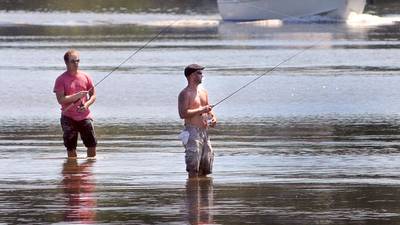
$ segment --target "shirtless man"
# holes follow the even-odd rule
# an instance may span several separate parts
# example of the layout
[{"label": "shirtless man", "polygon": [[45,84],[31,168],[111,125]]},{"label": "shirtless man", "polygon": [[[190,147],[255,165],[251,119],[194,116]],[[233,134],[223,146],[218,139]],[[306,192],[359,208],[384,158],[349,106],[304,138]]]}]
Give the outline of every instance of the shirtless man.
[{"label": "shirtless man", "polygon": [[190,178],[202,177],[212,173],[212,168],[214,156],[208,134],[208,127],[215,127],[217,120],[208,101],[208,94],[206,90],[200,86],[203,77],[202,72],[205,67],[195,64],[191,64],[186,67],[184,71],[188,83],[186,87],[180,92],[178,100],[178,107],[180,118],[184,120],[184,129],[180,135],[185,149],[185,155],[186,169]]}]

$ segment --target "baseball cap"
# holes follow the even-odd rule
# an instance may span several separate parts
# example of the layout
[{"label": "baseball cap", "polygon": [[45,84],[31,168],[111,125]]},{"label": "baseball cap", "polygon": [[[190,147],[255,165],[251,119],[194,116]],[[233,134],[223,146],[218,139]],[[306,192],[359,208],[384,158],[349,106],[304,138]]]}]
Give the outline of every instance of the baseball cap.
[{"label": "baseball cap", "polygon": [[184,73],[186,77],[187,77],[193,73],[194,72],[200,70],[202,70],[206,67],[201,66],[197,64],[191,64],[187,66],[186,66],[184,70]]}]

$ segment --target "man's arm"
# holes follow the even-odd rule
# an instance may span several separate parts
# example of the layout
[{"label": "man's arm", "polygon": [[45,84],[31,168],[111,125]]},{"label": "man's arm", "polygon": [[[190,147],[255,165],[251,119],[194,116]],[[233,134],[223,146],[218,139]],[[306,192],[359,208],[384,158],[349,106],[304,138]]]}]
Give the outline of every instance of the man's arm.
[{"label": "man's arm", "polygon": [[[211,107],[210,106],[210,111],[208,113],[211,117],[211,121],[209,125],[211,127],[215,127],[217,122],[217,119],[214,112],[213,111]],[[208,93],[209,92],[205,91],[206,104],[209,105],[208,94]]]},{"label": "man's arm", "polygon": [[88,102],[87,100],[83,106],[83,109],[81,110],[85,110],[87,109],[94,103],[96,99],[96,95],[95,90],[93,87],[89,92],[89,97]]},{"label": "man's arm", "polygon": [[57,100],[59,104],[64,104],[76,102],[78,100],[86,96],[88,92],[89,91],[81,91],[71,95],[65,95],[64,92],[56,92],[56,94]]}]

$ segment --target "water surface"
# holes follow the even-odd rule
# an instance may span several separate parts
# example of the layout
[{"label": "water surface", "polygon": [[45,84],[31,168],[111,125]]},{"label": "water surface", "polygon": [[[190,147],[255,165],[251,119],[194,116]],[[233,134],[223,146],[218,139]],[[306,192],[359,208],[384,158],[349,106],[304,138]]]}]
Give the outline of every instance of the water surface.
[{"label": "water surface", "polygon": [[[400,223],[398,190],[400,184],[399,121],[400,102],[398,66],[399,50],[399,15],[373,6],[368,9],[372,14],[357,15],[346,23],[318,23],[318,17],[308,21],[229,23],[220,21],[213,4],[183,14],[181,9],[134,10],[130,4],[114,10],[102,3],[90,12],[71,9],[61,10],[51,4],[32,9],[30,5],[5,8],[0,13],[0,171],[0,223],[13,224],[87,223],[108,224],[389,224]],[[67,48],[77,48],[81,53],[81,68],[92,75],[96,83],[161,30],[169,27],[163,34],[97,86],[97,101],[92,107],[99,144],[97,161],[85,160],[85,150],[80,142],[78,160],[66,160],[59,124],[60,111],[52,90],[56,78],[65,68],[62,57]],[[211,103],[216,103],[248,82],[299,52],[297,56],[216,107],[219,125],[210,132],[216,155],[214,172],[210,179],[187,181],[182,147],[177,137],[183,125],[177,114],[177,95],[186,84],[182,69],[189,63],[206,65],[204,86],[208,89]]]}]

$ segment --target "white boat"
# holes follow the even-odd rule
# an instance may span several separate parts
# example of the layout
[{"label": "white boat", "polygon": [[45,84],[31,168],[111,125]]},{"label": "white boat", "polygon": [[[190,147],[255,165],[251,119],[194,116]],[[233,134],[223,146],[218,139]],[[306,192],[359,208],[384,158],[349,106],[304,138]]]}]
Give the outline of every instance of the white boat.
[{"label": "white boat", "polygon": [[366,0],[218,0],[218,6],[220,14],[223,20],[232,21],[246,21],[259,20],[278,19],[282,20],[287,19],[295,19],[319,15],[336,20],[346,20],[350,13],[354,12],[359,14],[362,13],[366,4]]}]

